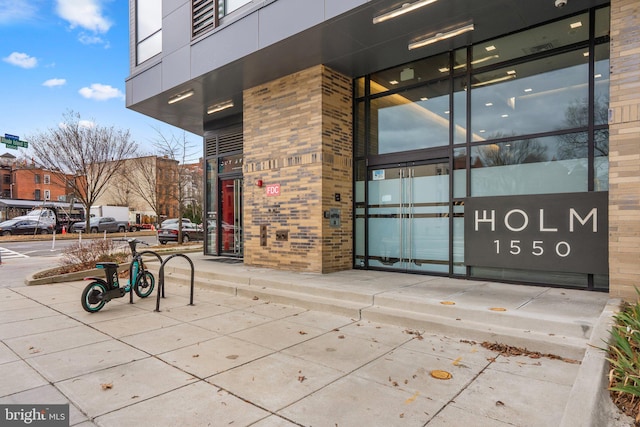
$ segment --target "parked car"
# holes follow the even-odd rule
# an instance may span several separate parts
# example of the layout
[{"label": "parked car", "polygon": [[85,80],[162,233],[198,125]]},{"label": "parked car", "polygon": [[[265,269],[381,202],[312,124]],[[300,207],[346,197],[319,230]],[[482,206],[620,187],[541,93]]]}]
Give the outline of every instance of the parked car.
[{"label": "parked car", "polygon": [[[176,218],[165,219],[160,225],[160,229],[171,224],[178,224],[180,219]],[[193,224],[191,220],[187,218],[182,218],[182,221],[183,225],[186,224]]]},{"label": "parked car", "polygon": [[42,222],[32,219],[12,219],[0,223],[0,235],[4,236],[17,235],[42,234],[49,234],[54,232],[54,224],[50,222]]},{"label": "parked car", "polygon": [[[90,220],[90,233],[107,232],[126,232],[129,228],[129,222],[118,221],[112,217],[92,217]],[[85,232],[86,228],[85,221],[74,224],[72,228],[72,232]]]},{"label": "parked car", "polygon": [[[178,224],[174,223],[161,227],[158,231],[158,239],[161,244],[164,245],[168,242],[178,242]],[[183,243],[193,240],[203,240],[204,233],[202,227],[196,225],[190,222],[185,224],[183,221],[182,230]]]}]

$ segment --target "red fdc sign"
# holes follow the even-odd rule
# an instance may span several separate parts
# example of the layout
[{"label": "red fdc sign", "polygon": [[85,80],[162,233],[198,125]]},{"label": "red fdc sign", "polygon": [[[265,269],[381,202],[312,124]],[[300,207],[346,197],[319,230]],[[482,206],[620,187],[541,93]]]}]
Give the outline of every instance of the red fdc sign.
[{"label": "red fdc sign", "polygon": [[279,196],[280,194],[280,184],[268,184],[270,185],[266,185],[266,193],[267,197]]}]

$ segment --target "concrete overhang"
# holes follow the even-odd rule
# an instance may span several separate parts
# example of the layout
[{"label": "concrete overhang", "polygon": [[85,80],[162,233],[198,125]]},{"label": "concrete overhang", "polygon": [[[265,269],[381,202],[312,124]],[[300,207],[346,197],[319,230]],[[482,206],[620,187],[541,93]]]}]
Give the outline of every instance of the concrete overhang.
[{"label": "concrete overhang", "polygon": [[[270,42],[260,41],[265,47],[250,50],[245,56],[213,68],[170,88],[146,89],[136,81],[138,76],[161,81],[163,56],[140,70],[136,69],[127,80],[127,107],[143,114],[202,136],[207,122],[235,115],[242,111],[242,94],[245,90],[318,64],[322,64],[353,78],[490,39],[584,11],[588,8],[608,4],[606,0],[573,0],[561,8],[555,7],[554,0],[441,0],[400,17],[373,25],[373,17],[397,8],[408,1],[382,0],[374,1],[356,0],[304,0],[305,4],[321,5],[323,18],[314,26],[278,40],[272,33]],[[276,17],[285,23],[287,19],[296,19],[296,15],[282,16],[287,9],[302,0],[263,1],[262,6],[246,13],[235,21],[191,41],[189,48],[192,56],[199,45],[218,32],[226,31],[246,19],[250,26],[257,26],[260,21],[254,14],[263,13],[262,20],[269,17],[265,12],[276,5],[281,9],[277,16],[270,10],[270,20]],[[416,39],[442,32],[468,22],[474,22],[474,31],[415,50],[408,50],[408,44]],[[333,17],[327,18],[329,4],[336,1],[350,3],[352,9]],[[225,100],[233,100],[234,107],[212,115],[207,114],[208,107]],[[170,97],[185,90],[194,90],[193,96],[170,106],[167,101]],[[300,2],[296,4],[296,13],[300,13]],[[236,44],[224,48],[236,49]],[[139,93],[147,89],[149,94]]]}]

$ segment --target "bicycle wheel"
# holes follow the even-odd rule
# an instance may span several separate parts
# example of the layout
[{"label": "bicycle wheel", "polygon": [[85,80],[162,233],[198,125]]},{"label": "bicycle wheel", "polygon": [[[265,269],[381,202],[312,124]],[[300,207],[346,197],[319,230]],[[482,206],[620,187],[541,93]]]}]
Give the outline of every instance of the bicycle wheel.
[{"label": "bicycle wheel", "polygon": [[144,273],[139,275],[138,276],[135,283],[134,290],[137,296],[141,298],[145,298],[149,296],[152,292],[154,288],[155,284],[155,278],[153,274],[148,271],[144,271]]},{"label": "bicycle wheel", "polygon": [[103,299],[107,291],[105,285],[99,282],[93,282],[86,286],[82,293],[81,302],[83,307],[85,311],[92,313],[99,311],[107,302]]}]

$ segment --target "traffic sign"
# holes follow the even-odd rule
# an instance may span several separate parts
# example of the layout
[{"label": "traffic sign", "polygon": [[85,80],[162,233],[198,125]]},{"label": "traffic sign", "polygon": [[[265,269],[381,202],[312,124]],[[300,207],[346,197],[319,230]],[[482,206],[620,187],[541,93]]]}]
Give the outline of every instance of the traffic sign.
[{"label": "traffic sign", "polygon": [[5,138],[13,140],[19,140],[19,136],[9,134],[5,133]]}]

